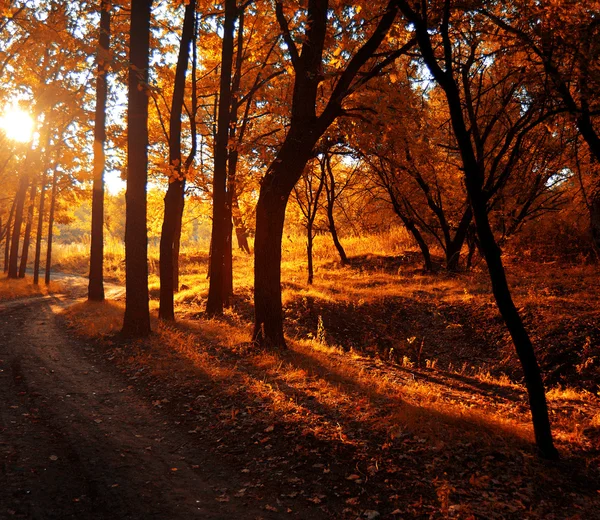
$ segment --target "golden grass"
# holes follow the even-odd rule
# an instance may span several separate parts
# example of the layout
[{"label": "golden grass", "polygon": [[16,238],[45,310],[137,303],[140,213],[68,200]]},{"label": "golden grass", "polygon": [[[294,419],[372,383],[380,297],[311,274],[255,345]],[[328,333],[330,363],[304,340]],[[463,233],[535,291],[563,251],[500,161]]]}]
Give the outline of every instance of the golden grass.
[{"label": "golden grass", "polygon": [[[155,332],[149,341],[149,349],[133,349],[127,363],[148,365],[157,377],[179,374],[182,380],[194,380],[200,375],[227,384],[227,389],[267,401],[274,417],[301,424],[318,435],[344,437],[345,424],[358,421],[366,430],[384,432],[391,440],[405,430],[440,443],[455,438],[489,443],[510,442],[519,444],[533,441],[525,389],[505,375],[490,372],[489,367],[468,366],[461,362],[456,368],[440,366],[437,359],[426,352],[419,370],[413,357],[406,355],[394,366],[335,345],[326,345],[303,333],[289,340],[290,351],[282,353],[257,352],[250,343],[253,270],[252,257],[234,251],[234,284],[238,306],[226,312],[225,320],[180,319],[177,325],[166,326],[153,322]],[[363,319],[363,306],[372,305],[384,307],[389,298],[448,306],[465,305],[491,316],[497,316],[486,277],[477,272],[455,276],[430,276],[414,270],[414,265],[401,266],[396,272],[377,267],[377,259],[366,269],[339,267],[329,236],[317,236],[315,243],[315,283],[311,286],[306,285],[305,242],[303,237],[284,237],[282,267],[283,301],[289,312],[297,305],[310,300],[315,305],[347,305],[356,310],[357,319]],[[598,399],[590,393],[571,388],[553,388],[548,393],[556,439],[565,447],[574,449],[588,446],[583,430],[600,422]],[[187,287],[175,294],[178,315],[183,318],[201,314],[208,290],[207,254],[189,250],[182,256],[180,284]],[[78,304],[67,311],[67,316],[77,332],[88,337],[112,334],[120,329],[123,310],[122,304]],[[343,240],[349,256],[374,255],[398,255],[411,244],[402,229],[366,238],[347,238]],[[514,295],[520,306],[538,305],[540,296],[534,289],[537,283],[546,283],[550,296],[554,289],[533,270],[530,277],[521,278]],[[152,273],[150,280],[150,294],[157,298],[159,287],[158,277]],[[562,407],[563,402],[584,402],[580,410]],[[573,277],[585,280],[591,274],[574,268]],[[479,384],[494,388],[496,393],[476,393]],[[464,384],[456,386],[454,376],[460,376]],[[335,415],[342,418],[337,423],[330,418]],[[509,273],[515,283],[516,276],[509,267]],[[503,394],[516,396],[511,401]],[[437,376],[429,381],[428,373]],[[449,323],[448,328],[462,325]]]},{"label": "golden grass", "polygon": [[[221,383],[232,392],[244,391],[251,400],[258,399],[267,403],[274,418],[298,424],[318,437],[338,437],[351,442],[346,436],[348,421],[361,423],[366,430],[383,434],[391,440],[406,431],[435,443],[444,443],[459,439],[494,445],[507,442],[519,445],[533,440],[528,412],[515,412],[514,406],[500,406],[493,398],[477,399],[463,393],[448,392],[442,384],[433,384],[419,377],[413,378],[401,370],[388,367],[357,354],[307,340],[290,341],[290,350],[282,353],[270,353],[256,350],[249,344],[250,332],[248,324],[234,325],[215,320],[184,322],[177,326],[157,326],[146,347],[133,349],[125,356],[128,363],[149,367],[152,374],[157,377],[177,375],[180,380],[196,380],[199,374]],[[120,303],[105,302],[101,304],[79,303],[66,310],[66,317],[77,333],[89,337],[115,333],[121,326],[123,307]],[[571,444],[582,442],[581,431],[588,425],[578,421],[576,428],[566,419],[554,425],[558,441]],[[330,414],[338,417],[337,422],[331,420]]]},{"label": "golden grass", "polygon": [[111,301],[95,302],[86,301],[73,304],[64,311],[63,314],[77,335],[87,338],[97,338],[106,336],[118,332],[122,326],[124,310],[124,303]]},{"label": "golden grass", "polygon": [[548,400],[553,401],[558,401],[562,400],[567,401],[585,401],[590,399],[594,397],[592,393],[585,390],[568,387],[563,387],[559,385],[547,391],[546,395]]},{"label": "golden grass", "polygon": [[50,294],[57,293],[62,291],[62,285],[58,282],[51,282],[48,287],[44,284],[34,285],[31,278],[27,276],[25,278],[15,279],[8,279],[5,275],[0,277],[0,300],[10,300],[38,296],[42,296]]},{"label": "golden grass", "polygon": [[[89,261],[90,247],[88,243],[76,243],[66,244],[56,243],[53,247],[53,269],[66,272],[84,275],[89,274]],[[122,241],[111,238],[107,238],[104,245],[104,274],[106,279],[117,282],[124,282],[125,278],[124,263],[125,254],[124,245]],[[152,266],[157,260],[158,254],[154,247],[149,249],[150,254],[149,265]]]}]

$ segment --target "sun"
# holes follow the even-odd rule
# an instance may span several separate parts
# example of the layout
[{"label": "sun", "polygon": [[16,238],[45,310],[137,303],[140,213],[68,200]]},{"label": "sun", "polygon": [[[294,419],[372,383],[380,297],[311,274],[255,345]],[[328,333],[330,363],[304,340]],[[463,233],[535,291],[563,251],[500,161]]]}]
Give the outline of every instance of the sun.
[{"label": "sun", "polygon": [[27,142],[32,138],[34,127],[34,123],[31,117],[28,113],[13,105],[6,108],[3,115],[0,118],[0,127],[5,133],[8,138],[20,142]]}]

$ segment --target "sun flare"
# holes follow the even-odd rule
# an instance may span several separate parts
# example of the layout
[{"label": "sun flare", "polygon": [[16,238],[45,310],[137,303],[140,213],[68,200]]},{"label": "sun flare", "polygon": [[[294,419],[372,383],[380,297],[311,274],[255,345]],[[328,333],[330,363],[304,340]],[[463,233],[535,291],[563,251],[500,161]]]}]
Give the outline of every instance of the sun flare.
[{"label": "sun flare", "polygon": [[5,133],[8,138],[20,142],[28,142],[32,137],[34,127],[34,123],[30,115],[16,106],[8,106],[0,119],[0,127]]}]

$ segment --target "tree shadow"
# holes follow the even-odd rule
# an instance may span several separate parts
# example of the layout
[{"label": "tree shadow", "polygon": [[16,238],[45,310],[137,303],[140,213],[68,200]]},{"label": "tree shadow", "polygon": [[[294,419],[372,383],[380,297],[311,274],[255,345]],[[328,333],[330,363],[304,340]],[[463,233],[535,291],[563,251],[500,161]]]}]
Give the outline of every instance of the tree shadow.
[{"label": "tree shadow", "polygon": [[[257,351],[253,345],[227,346],[212,327],[207,334],[205,322],[180,322],[172,327],[186,334],[184,352],[164,344],[147,356],[150,363],[158,363],[161,356],[176,357],[182,370],[194,364],[194,374],[186,376],[166,361],[163,369],[175,384],[187,384],[181,395],[206,394],[197,411],[202,415],[202,430],[218,435],[223,455],[229,454],[246,468],[258,460],[268,468],[270,485],[286,496],[284,476],[299,480],[310,493],[328,497],[329,512],[335,517],[359,493],[361,503],[381,507],[381,498],[394,494],[389,500],[390,510],[412,503],[418,495],[428,507],[438,507],[440,489],[447,485],[453,488],[453,500],[480,508],[481,493],[463,493],[461,489],[472,475],[503,475],[498,483],[486,489],[486,505],[496,493],[510,494],[515,482],[526,480],[532,487],[536,502],[544,500],[547,482],[535,476],[548,471],[551,479],[560,478],[561,467],[547,467],[533,456],[531,442],[522,432],[494,420],[494,414],[469,414],[443,400],[419,401],[402,392],[386,393],[385,386],[376,384],[379,373],[369,371],[368,360],[360,359],[363,370],[347,368],[353,357],[347,354],[314,350],[310,346],[292,343],[291,350],[273,353]],[[435,372],[391,367],[408,389],[414,382],[412,378],[432,378],[438,386],[458,382],[450,398],[458,400],[478,387],[469,377],[441,377]],[[172,410],[176,421],[189,414],[189,397],[184,397],[179,407]],[[195,352],[207,353],[211,356],[198,363],[193,362]],[[579,476],[566,486],[574,489],[581,484]],[[224,376],[216,376],[210,370],[221,366]],[[498,388],[483,384],[486,395]],[[163,393],[166,386],[159,381],[156,385]],[[577,492],[591,489],[589,482]],[[198,390],[190,391],[190,385],[197,385]]]}]

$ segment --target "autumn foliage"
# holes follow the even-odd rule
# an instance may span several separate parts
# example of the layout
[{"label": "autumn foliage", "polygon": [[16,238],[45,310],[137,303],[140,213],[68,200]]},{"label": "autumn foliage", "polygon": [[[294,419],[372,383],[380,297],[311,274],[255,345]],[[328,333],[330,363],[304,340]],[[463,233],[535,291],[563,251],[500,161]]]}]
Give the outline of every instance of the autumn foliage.
[{"label": "autumn foliage", "polygon": [[[288,378],[274,367],[278,361],[310,374],[308,357],[331,355],[353,373],[322,384],[321,392],[332,392],[330,407],[342,406],[343,393],[365,384],[349,353],[401,366],[407,372],[440,368],[456,376],[458,361],[476,368],[473,344],[461,355],[459,341],[437,323],[433,329],[447,341],[447,351],[428,352],[430,336],[423,330],[428,308],[460,318],[447,324],[473,331],[459,340],[496,347],[510,369],[509,386],[519,384],[519,399],[529,405],[535,445],[543,458],[558,459],[553,404],[546,391],[581,374],[586,392],[598,392],[598,335],[588,320],[599,311],[593,297],[585,308],[572,307],[576,344],[547,337],[540,326],[554,316],[564,329],[567,321],[535,300],[537,293],[549,307],[565,304],[544,279],[546,272],[561,277],[559,266],[594,283],[600,249],[600,68],[599,2],[402,0],[346,3],[334,0],[168,1],[47,2],[3,2],[0,17],[0,102],[7,107],[0,137],[0,244],[8,279],[23,278],[30,266],[37,286],[41,271],[49,284],[52,265],[89,274],[89,300],[103,301],[105,279],[126,284],[124,338],[147,338],[154,328],[179,345],[176,355],[204,370],[213,350],[192,351],[176,320],[209,321],[217,336],[230,334],[224,323],[235,322],[235,344],[223,347],[245,367],[240,371],[227,365],[238,384],[256,391],[261,370],[277,381]],[[395,381],[372,390],[390,406],[404,398]],[[505,427],[483,410],[468,420],[502,432]],[[437,494],[448,517],[450,485],[439,483]],[[374,426],[383,436],[398,425],[386,421]],[[375,422],[370,400],[364,424]],[[420,300],[416,281],[425,285],[427,296]],[[487,364],[468,376],[481,379]],[[561,428],[557,440],[564,449],[566,432]],[[418,332],[396,322],[408,319]],[[78,254],[62,254],[68,243]],[[153,322],[157,298],[160,324]],[[474,473],[474,487],[486,484]],[[17,133],[30,123],[34,132]],[[487,327],[494,339],[482,338]]]}]

